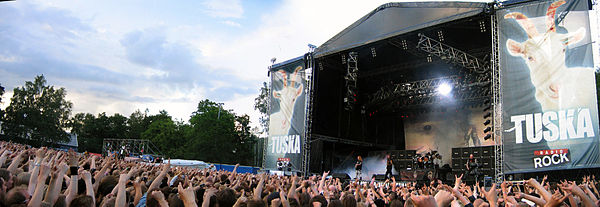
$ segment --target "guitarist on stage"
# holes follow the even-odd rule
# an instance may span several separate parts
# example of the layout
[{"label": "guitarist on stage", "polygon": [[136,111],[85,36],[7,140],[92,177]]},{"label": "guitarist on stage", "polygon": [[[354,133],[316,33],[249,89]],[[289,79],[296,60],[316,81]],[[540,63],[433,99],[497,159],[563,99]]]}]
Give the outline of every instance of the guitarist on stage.
[{"label": "guitarist on stage", "polygon": [[359,181],[363,178],[361,177],[362,175],[362,157],[360,156],[357,157],[357,163],[356,161],[355,167],[356,175],[355,180]]},{"label": "guitarist on stage", "polygon": [[386,156],[386,164],[387,162],[386,169],[385,178],[388,179],[390,179],[392,175],[392,171],[393,163],[390,155],[388,153]]}]

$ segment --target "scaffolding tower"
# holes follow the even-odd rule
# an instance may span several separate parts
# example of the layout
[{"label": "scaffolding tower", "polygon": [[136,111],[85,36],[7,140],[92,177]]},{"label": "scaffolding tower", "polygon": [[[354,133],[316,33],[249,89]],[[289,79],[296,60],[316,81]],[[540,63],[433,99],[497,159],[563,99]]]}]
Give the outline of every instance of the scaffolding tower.
[{"label": "scaffolding tower", "polygon": [[500,47],[499,46],[498,32],[496,15],[491,15],[490,18],[491,18],[492,48],[491,64],[492,74],[492,93],[493,115],[493,138],[495,142],[495,152],[494,156],[495,162],[494,166],[495,172],[495,182],[500,183],[504,181],[503,160],[503,147],[502,124],[502,91],[501,73],[499,51]]},{"label": "scaffolding tower", "polygon": [[164,155],[160,151],[150,140],[140,139],[123,139],[105,138],[103,141],[102,155],[108,155],[110,151],[110,153],[116,153],[114,152],[120,153],[122,152],[129,156],[136,156],[148,154],[157,157],[161,157]]}]

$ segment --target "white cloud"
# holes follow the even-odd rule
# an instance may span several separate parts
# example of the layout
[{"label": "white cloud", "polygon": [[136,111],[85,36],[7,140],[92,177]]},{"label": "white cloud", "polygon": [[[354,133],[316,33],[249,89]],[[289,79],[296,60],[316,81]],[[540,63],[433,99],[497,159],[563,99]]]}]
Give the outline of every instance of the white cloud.
[{"label": "white cloud", "polygon": [[205,0],[202,4],[206,7],[204,11],[209,15],[213,17],[222,18],[241,18],[244,12],[244,10],[241,4],[240,0]]},{"label": "white cloud", "polygon": [[230,20],[227,20],[222,22],[225,24],[233,27],[241,27],[241,24],[238,23]]}]

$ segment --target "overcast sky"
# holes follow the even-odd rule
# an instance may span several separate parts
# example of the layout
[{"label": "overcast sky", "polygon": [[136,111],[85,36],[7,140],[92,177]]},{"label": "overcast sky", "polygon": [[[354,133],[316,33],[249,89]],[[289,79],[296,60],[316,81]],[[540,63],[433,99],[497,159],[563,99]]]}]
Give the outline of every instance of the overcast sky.
[{"label": "overcast sky", "polygon": [[33,0],[29,1],[0,2],[0,84],[6,88],[2,109],[7,106],[14,87],[23,85],[25,81],[32,81],[36,75],[44,74],[50,85],[67,88],[67,99],[73,102],[73,112],[120,114],[128,116],[137,109],[143,110],[147,108],[152,115],[163,109],[176,118],[187,121],[200,100],[206,99],[225,103],[225,108],[232,108],[236,114],[250,114],[253,125],[257,125],[258,113],[253,110],[253,100],[258,94],[262,82],[267,80],[267,70],[271,58],[276,57],[279,62],[302,55],[309,50],[306,44],[320,45],[352,23],[386,1],[358,0],[297,0],[275,1],[207,0],[172,1],[140,0],[114,1]]}]

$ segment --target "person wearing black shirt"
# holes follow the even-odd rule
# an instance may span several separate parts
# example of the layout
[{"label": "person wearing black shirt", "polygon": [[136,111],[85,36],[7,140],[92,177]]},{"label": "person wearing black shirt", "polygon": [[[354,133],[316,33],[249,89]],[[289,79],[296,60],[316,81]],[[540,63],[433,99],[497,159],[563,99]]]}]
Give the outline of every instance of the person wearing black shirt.
[{"label": "person wearing black shirt", "polygon": [[479,165],[473,155],[474,154],[470,154],[469,157],[469,159],[466,165],[468,173],[469,176],[473,176],[475,180],[476,183],[478,180],[479,170],[478,172]]},{"label": "person wearing black shirt", "polygon": [[385,179],[390,179],[392,175],[392,171],[393,163],[391,158],[389,154],[386,157],[386,164],[387,162],[385,177],[387,178]]},{"label": "person wearing black shirt", "polygon": [[362,177],[362,158],[363,157],[359,156],[357,157],[357,161],[355,165],[356,176],[355,179],[360,181],[362,179],[361,175]]}]

